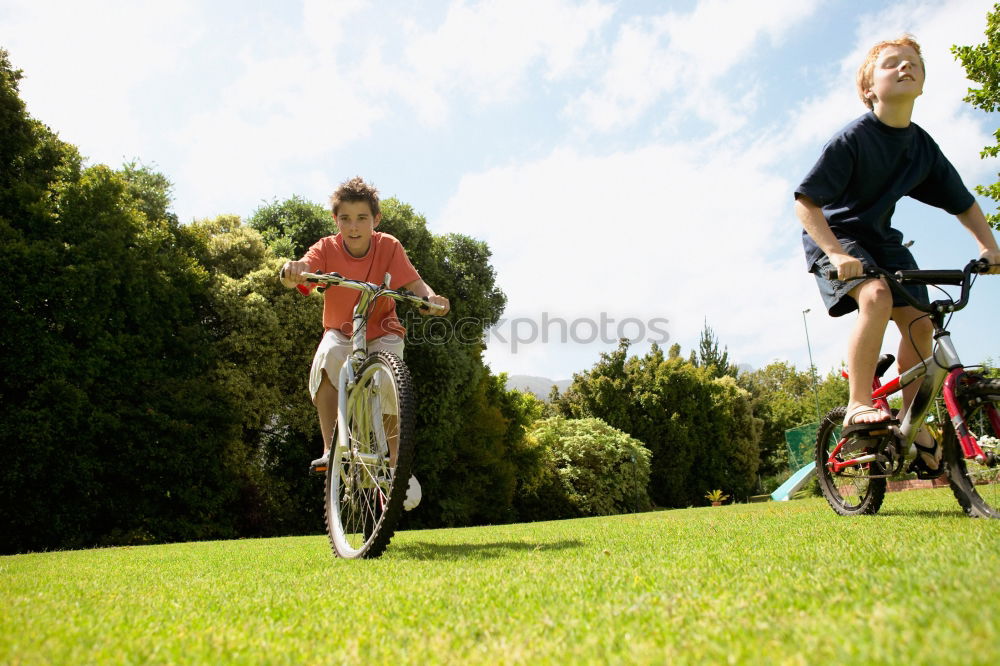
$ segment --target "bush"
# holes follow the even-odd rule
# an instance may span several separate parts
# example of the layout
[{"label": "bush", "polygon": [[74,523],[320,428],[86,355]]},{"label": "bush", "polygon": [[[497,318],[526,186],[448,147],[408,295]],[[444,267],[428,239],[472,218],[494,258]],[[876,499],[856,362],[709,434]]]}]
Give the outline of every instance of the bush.
[{"label": "bush", "polygon": [[543,463],[538,476],[527,481],[521,489],[519,504],[523,519],[541,519],[614,514],[649,509],[650,502],[646,489],[650,472],[650,453],[641,442],[595,418],[569,419],[557,416],[536,422],[529,434],[529,442],[538,449]]}]

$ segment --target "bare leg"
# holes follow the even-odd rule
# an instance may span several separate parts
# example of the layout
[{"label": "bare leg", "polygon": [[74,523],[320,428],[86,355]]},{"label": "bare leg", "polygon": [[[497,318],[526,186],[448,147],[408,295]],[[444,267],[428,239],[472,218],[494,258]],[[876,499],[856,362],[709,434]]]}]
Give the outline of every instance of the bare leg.
[{"label": "bare leg", "polygon": [[[892,315],[893,319],[899,329],[901,336],[897,358],[898,370],[902,373],[919,363],[931,354],[933,329],[930,322],[923,313],[910,306],[893,308]],[[903,388],[902,392],[903,406],[904,411],[908,408],[921,384],[921,379]]]},{"label": "bare leg", "polygon": [[[846,418],[850,419],[853,414],[873,405],[871,397],[872,383],[884,334],[892,309],[892,298],[888,286],[881,280],[868,280],[851,290],[850,294],[859,305],[859,315],[848,341],[849,401]],[[857,414],[854,423],[877,423],[885,420],[889,417],[884,413],[870,412]]]},{"label": "bare leg", "polygon": [[[932,346],[933,326],[925,314],[910,306],[893,308],[892,317],[900,331],[901,337],[897,359],[899,372],[902,373],[919,363],[931,354]],[[922,382],[923,377],[902,389],[903,411],[908,409]],[[929,447],[933,445],[933,439],[922,425],[915,440],[921,445]],[[937,469],[938,459],[932,455],[921,453],[930,468]]]},{"label": "bare leg", "polygon": [[324,370],[322,380],[316,394],[314,402],[317,409],[325,453],[330,450],[332,436],[337,420],[338,392]]}]

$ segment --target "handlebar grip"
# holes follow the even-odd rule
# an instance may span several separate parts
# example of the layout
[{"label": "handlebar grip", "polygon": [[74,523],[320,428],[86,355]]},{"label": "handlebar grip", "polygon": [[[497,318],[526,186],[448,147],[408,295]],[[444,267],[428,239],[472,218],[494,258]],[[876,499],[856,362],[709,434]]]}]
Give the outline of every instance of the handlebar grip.
[{"label": "handlebar grip", "polygon": [[998,264],[990,264],[985,258],[981,258],[973,262],[972,272],[982,274],[988,273],[992,267]]},{"label": "handlebar grip", "polygon": [[965,278],[964,272],[960,270],[898,270],[896,275],[901,283],[921,283],[946,285],[962,285]]},{"label": "handlebar grip", "polygon": [[[864,267],[862,274],[853,278],[850,278],[846,281],[852,281],[867,278],[877,277],[878,273],[867,267]],[[824,274],[824,277],[829,280],[840,280],[837,267],[829,267]]]},{"label": "handlebar grip", "polygon": [[442,311],[445,309],[443,305],[431,303],[425,298],[424,300],[424,304],[420,309],[426,309],[430,311]]}]

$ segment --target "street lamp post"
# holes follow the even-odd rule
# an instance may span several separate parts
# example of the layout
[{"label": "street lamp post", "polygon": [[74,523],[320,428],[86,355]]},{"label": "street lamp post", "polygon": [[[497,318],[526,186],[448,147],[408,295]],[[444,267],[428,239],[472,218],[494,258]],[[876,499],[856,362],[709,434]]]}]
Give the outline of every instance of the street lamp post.
[{"label": "street lamp post", "polygon": [[810,372],[812,380],[812,384],[816,406],[817,421],[818,423],[821,419],[820,409],[817,388],[817,383],[810,342],[809,337],[807,321],[805,315],[811,311],[811,308],[807,308],[802,311],[803,320],[810,363]]}]

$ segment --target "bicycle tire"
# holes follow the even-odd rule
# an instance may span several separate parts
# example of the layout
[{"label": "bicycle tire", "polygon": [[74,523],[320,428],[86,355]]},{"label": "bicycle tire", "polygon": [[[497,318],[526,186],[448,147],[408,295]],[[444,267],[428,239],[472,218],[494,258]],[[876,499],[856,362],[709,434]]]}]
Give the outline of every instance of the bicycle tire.
[{"label": "bicycle tire", "polygon": [[[949,483],[954,495],[966,514],[971,517],[1000,519],[1000,466],[994,457],[994,467],[966,459],[950,418],[944,425],[942,442]],[[965,380],[959,383],[958,398],[967,425],[979,443],[984,453],[1000,456],[1000,432],[996,432],[985,413],[988,405],[1000,410],[1000,378],[983,378],[973,375],[966,375]]]},{"label": "bicycle tire", "polygon": [[[885,472],[879,463],[873,462],[862,468],[850,467],[839,473],[834,473],[827,464],[830,456],[840,440],[840,433],[847,408],[843,406],[831,410],[824,418],[817,433],[815,455],[817,475],[822,493],[827,502],[836,513],[843,516],[864,515],[872,515],[878,512],[884,500],[887,485],[886,478],[871,478],[871,473],[882,474]],[[864,449],[848,453],[846,457],[839,453],[838,458],[844,460],[856,453],[863,453]]]},{"label": "bicycle tire", "polygon": [[[325,484],[325,512],[327,532],[334,555],[343,558],[376,558],[383,553],[391,540],[402,512],[414,456],[414,421],[411,379],[406,365],[395,353],[378,351],[369,355],[359,369],[349,402],[345,428],[350,450],[331,453]],[[390,442],[394,436],[396,440],[395,466],[391,464],[389,453]]]}]

